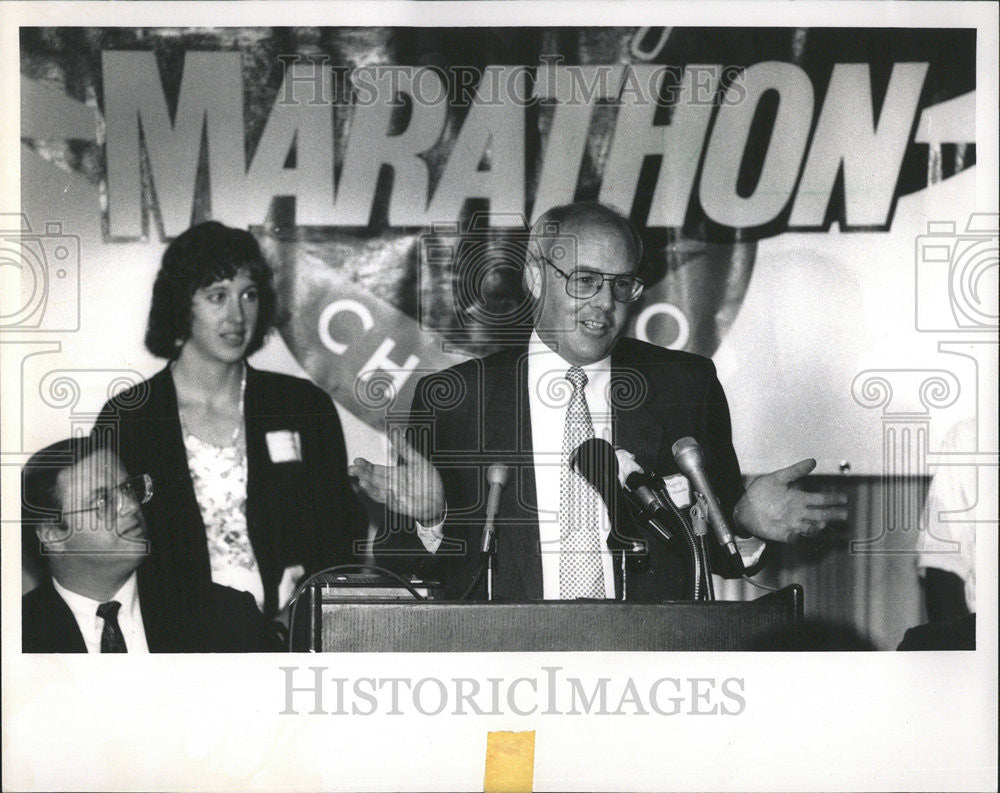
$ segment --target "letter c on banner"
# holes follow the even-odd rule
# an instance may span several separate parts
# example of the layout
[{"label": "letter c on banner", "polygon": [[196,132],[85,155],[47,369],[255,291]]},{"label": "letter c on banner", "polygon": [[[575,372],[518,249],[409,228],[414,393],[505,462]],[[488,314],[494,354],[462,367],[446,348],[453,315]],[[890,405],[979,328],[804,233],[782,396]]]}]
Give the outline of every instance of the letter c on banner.
[{"label": "letter c on banner", "polygon": [[656,58],[665,46],[672,32],[672,27],[666,27],[660,28],[659,37],[651,49],[646,49],[642,47],[650,32],[654,28],[648,27],[640,27],[633,35],[630,45],[630,51],[632,56],[637,60],[643,62],[649,62]]},{"label": "letter c on banner", "polygon": [[[683,349],[690,336],[690,326],[686,316],[680,309],[670,303],[660,302],[645,307],[636,318],[635,331],[638,339],[656,344],[660,344],[670,349]],[[650,339],[648,335],[648,323],[656,315],[666,315],[674,319],[678,326],[676,337],[668,344],[662,344],[658,341]]]},{"label": "letter c on banner", "polygon": [[348,345],[338,342],[330,335],[329,324],[333,317],[342,312],[350,312],[359,318],[365,333],[374,327],[374,320],[368,308],[358,301],[349,299],[333,301],[321,312],[318,323],[318,331],[320,339],[323,345],[332,352],[339,355],[343,354],[347,349]]}]

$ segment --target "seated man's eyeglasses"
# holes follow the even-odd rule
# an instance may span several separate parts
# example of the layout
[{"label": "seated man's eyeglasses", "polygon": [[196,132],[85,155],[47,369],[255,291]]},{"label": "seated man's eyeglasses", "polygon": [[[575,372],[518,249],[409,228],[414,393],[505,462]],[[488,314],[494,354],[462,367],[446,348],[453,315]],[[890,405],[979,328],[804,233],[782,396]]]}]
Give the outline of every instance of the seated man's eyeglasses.
[{"label": "seated man's eyeglasses", "polygon": [[79,509],[62,511],[63,515],[97,511],[100,518],[107,520],[117,513],[121,512],[127,503],[144,504],[150,501],[154,493],[153,479],[148,473],[127,480],[114,488],[108,489],[103,488],[95,492],[90,506]]},{"label": "seated man's eyeglasses", "polygon": [[578,299],[587,299],[601,292],[606,281],[611,281],[613,298],[618,302],[627,303],[635,302],[642,294],[644,283],[638,276],[625,274],[607,274],[587,269],[577,269],[569,273],[564,272],[545,256],[532,254],[533,258],[539,259],[551,267],[565,279],[566,292],[571,297]]}]

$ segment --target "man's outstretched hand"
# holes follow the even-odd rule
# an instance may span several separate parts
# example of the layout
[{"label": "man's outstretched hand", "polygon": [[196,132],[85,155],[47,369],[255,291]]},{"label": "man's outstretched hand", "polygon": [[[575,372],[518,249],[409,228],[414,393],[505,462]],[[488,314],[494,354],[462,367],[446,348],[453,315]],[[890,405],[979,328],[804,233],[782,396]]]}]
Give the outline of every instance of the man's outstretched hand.
[{"label": "man's outstretched hand", "polygon": [[412,517],[425,525],[433,525],[443,519],[445,512],[445,498],[442,480],[434,466],[412,447],[399,429],[391,429],[388,434],[394,456],[400,461],[397,465],[389,466],[374,464],[363,458],[357,458],[348,469],[349,475],[356,477],[361,487],[370,498],[386,505],[392,511]]},{"label": "man's outstretched hand", "polygon": [[809,474],[816,466],[816,460],[806,459],[787,467],[759,477],[752,481],[734,511],[734,520],[739,527],[760,539],[783,542],[795,542],[801,538],[818,533],[834,522],[847,520],[847,497],[841,494],[809,493],[795,487],[794,483]]}]

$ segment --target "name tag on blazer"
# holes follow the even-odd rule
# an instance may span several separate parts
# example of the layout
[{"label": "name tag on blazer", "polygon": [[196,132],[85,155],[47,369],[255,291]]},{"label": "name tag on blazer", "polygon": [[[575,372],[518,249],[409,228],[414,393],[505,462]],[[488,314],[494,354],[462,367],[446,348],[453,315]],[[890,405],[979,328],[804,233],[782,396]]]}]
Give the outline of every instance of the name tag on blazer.
[{"label": "name tag on blazer", "polygon": [[290,430],[279,430],[266,433],[265,439],[271,463],[302,462],[301,441],[299,432]]}]

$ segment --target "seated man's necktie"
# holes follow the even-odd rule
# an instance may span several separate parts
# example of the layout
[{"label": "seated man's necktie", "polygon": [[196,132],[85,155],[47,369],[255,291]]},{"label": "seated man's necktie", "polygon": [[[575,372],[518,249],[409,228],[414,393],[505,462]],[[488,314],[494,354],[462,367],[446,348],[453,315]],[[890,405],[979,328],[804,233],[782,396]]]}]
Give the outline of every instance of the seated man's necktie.
[{"label": "seated man's necktie", "polygon": [[109,601],[99,605],[96,614],[104,620],[104,626],[101,637],[101,653],[126,653],[127,649],[124,637],[118,622],[118,615],[121,605],[118,601]]}]

